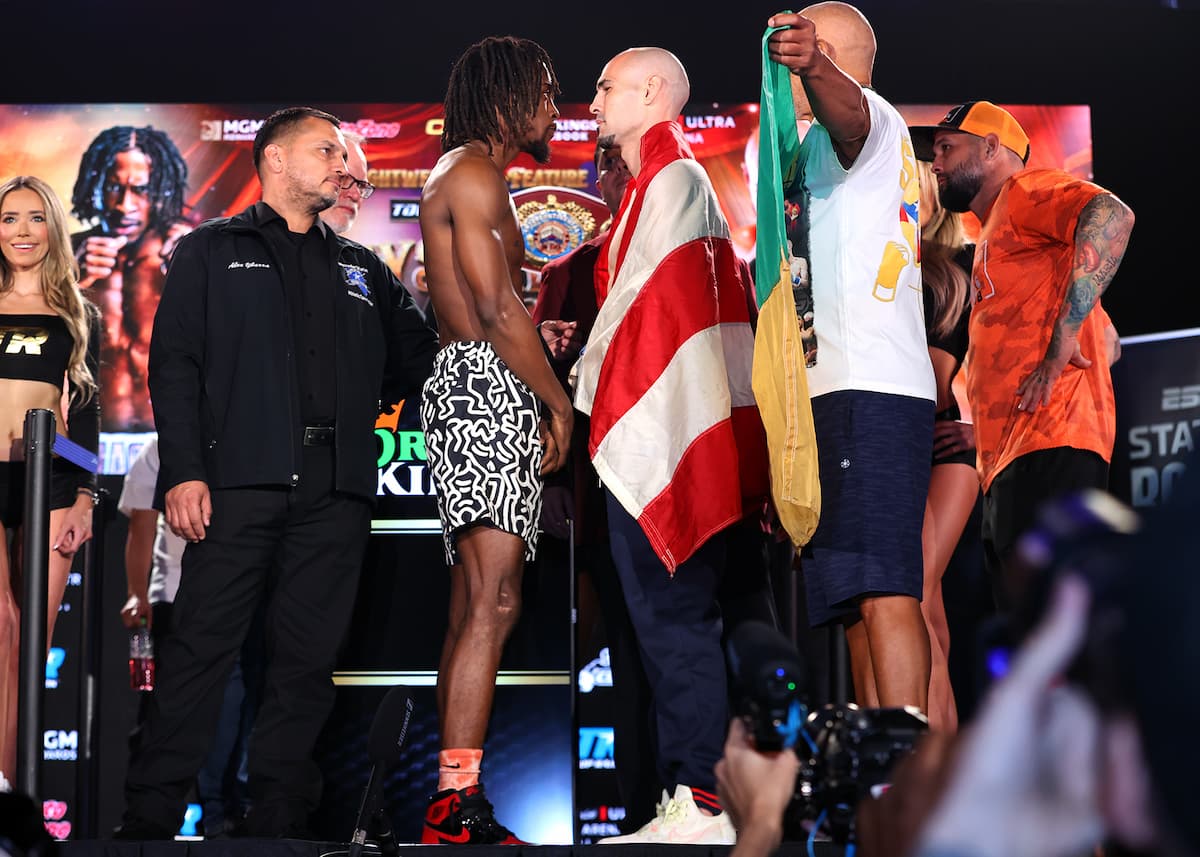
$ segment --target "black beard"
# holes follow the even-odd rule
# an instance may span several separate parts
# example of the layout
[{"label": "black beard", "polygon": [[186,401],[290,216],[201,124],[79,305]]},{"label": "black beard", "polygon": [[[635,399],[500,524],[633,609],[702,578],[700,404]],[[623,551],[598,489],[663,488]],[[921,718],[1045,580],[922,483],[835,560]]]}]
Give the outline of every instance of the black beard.
[{"label": "black beard", "polygon": [[979,188],[983,188],[983,176],[977,173],[970,174],[960,173],[948,176],[946,183],[937,189],[937,199],[947,211],[965,212],[971,210],[971,203],[979,194]]},{"label": "black beard", "polygon": [[606,134],[606,135],[598,137],[598,143],[601,149],[605,149],[612,148],[616,143],[614,134]]},{"label": "black beard", "polygon": [[951,212],[962,213],[969,211],[972,202],[981,190],[983,182],[983,173],[977,166],[964,165],[945,176],[945,181],[938,190],[939,201],[944,209]]},{"label": "black beard", "polygon": [[325,192],[318,190],[309,197],[309,204],[308,209],[311,214],[316,215],[323,211],[332,207],[337,201],[338,195],[329,196]]},{"label": "black beard", "polygon": [[547,164],[551,159],[551,152],[549,143],[544,139],[538,139],[527,143],[521,150],[531,156],[538,164]]}]

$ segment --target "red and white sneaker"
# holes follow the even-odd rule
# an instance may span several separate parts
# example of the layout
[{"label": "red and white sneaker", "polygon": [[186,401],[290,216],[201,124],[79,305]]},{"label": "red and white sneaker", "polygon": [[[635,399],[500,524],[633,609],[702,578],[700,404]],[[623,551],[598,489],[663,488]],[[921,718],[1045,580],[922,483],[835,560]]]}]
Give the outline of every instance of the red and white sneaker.
[{"label": "red and white sneaker", "polygon": [[663,791],[662,802],[658,804],[656,817],[634,833],[600,839],[597,844],[617,844],[640,843],[720,845],[736,845],[736,832],[727,811],[711,817],[702,813],[695,802],[690,787],[677,784],[673,798]]},{"label": "red and white sneaker", "polygon": [[431,796],[426,813],[422,836],[422,844],[469,844],[514,845],[529,844],[519,839],[495,819],[492,805],[485,797],[482,783],[460,789],[446,789]]}]

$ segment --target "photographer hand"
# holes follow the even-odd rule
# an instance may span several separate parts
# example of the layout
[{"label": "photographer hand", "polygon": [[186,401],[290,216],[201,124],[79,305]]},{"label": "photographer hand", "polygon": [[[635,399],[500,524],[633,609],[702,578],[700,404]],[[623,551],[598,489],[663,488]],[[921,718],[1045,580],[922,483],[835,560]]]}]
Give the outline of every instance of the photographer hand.
[{"label": "photographer hand", "polygon": [[909,854],[919,834],[943,795],[957,746],[957,736],[942,732],[930,732],[921,737],[912,753],[897,763],[886,791],[878,798],[866,797],[857,808],[855,827],[859,856],[864,857],[886,857]]},{"label": "photographer hand", "polygon": [[800,762],[791,749],[766,754],[755,749],[741,719],[735,717],[731,723],[722,758],[715,767],[718,793],[738,832],[738,840],[733,853],[738,857],[764,857],[778,846],[782,838],[783,814],[793,795]]},{"label": "photographer hand", "polygon": [[986,699],[978,721],[966,731],[950,775],[947,791],[921,835],[915,854],[952,853],[985,857],[1019,854],[1029,857],[1059,857],[1086,852],[1100,840],[1103,830],[1098,808],[1099,717],[1092,703],[1078,690],[1059,681],[1085,636],[1090,596],[1083,581],[1069,576],[1057,585],[1049,612],[1015,658],[1010,672]]}]

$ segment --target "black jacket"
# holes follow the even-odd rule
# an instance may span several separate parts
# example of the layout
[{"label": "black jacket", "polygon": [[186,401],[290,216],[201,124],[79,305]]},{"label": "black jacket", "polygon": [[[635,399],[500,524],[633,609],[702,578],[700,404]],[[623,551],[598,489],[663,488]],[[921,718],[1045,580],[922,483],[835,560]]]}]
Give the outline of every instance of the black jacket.
[{"label": "black jacket", "polygon": [[[182,239],[173,257],[154,323],[149,362],[149,387],[159,439],[161,465],[156,494],[158,508],[166,491],[183,481],[202,480],[212,488],[297,485],[301,477],[303,430],[292,329],[280,266],[259,227],[268,213],[262,202],[233,217],[207,221]],[[438,342],[407,292],[376,253],[325,228],[331,262],[330,287],[337,290],[334,312],[337,396],[335,445],[336,489],[373,499],[377,493],[375,423],[382,406],[417,393],[430,373]]]}]

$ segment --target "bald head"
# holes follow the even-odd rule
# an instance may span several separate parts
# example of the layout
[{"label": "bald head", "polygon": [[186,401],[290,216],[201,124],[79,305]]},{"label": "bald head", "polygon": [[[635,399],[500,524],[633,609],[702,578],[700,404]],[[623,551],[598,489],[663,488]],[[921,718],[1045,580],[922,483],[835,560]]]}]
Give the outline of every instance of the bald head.
[{"label": "bald head", "polygon": [[597,93],[590,107],[597,120],[599,142],[604,146],[620,146],[631,172],[636,176],[640,163],[640,141],[645,132],[658,123],[677,120],[690,95],[690,85],[686,71],[677,57],[665,49],[653,47],[640,47],[626,50],[614,57],[604,68],[597,83]]},{"label": "bald head", "polygon": [[840,69],[861,85],[870,86],[877,45],[874,32],[868,20],[856,7],[844,2],[821,2],[800,10],[800,14],[813,22],[819,47]]},{"label": "bald head", "polygon": [[659,121],[677,118],[690,97],[690,85],[686,71],[678,58],[672,53],[664,49],[655,47],[640,47],[629,49],[616,56],[610,65],[624,66],[624,73],[642,81],[645,86],[652,88],[650,96],[661,117]]}]

